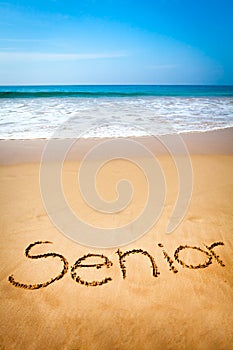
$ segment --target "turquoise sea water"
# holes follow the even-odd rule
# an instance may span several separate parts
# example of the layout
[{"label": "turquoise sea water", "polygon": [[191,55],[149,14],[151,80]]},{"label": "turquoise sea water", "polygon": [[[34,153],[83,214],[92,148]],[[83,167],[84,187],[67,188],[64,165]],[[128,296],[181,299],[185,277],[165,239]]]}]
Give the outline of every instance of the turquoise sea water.
[{"label": "turquoise sea water", "polygon": [[233,97],[233,86],[194,86],[188,85],[184,86],[180,85],[171,85],[167,86],[163,85],[92,85],[67,86],[0,86],[0,98],[29,98],[73,97],[91,97],[95,98],[102,97],[129,97],[158,96],[190,97]]},{"label": "turquoise sea water", "polygon": [[152,134],[157,135],[197,131],[202,132],[209,130],[225,128],[233,126],[233,86],[128,86],[109,86],[0,86],[0,139],[26,139],[59,137],[63,138],[70,137],[104,137],[137,136]]}]

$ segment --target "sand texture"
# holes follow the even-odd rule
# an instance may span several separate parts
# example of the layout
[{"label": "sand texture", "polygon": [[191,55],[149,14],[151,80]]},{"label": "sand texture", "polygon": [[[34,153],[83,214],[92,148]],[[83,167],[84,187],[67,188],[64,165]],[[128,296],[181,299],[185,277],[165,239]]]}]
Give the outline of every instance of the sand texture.
[{"label": "sand texture", "polygon": [[[1,290],[0,323],[0,349],[63,349],[82,350],[179,349],[232,349],[233,339],[233,242],[232,238],[233,226],[233,157],[231,152],[191,152],[194,177],[193,192],[189,208],[181,224],[172,234],[166,236],[165,231],[177,196],[178,186],[176,169],[169,155],[157,156],[166,176],[167,190],[165,205],[159,219],[148,233],[135,242],[119,248],[97,249],[82,246],[65,237],[51,222],[43,206],[39,184],[39,162],[23,161],[19,158],[11,164],[3,161],[0,168],[1,178],[1,253],[0,286]],[[132,181],[135,192],[131,204],[120,213],[107,215],[93,211],[82,200],[76,184],[79,161],[69,160],[64,164],[63,185],[69,205],[85,220],[93,225],[120,227],[139,215],[146,199],[146,181],[140,170],[125,160],[117,160],[106,165],[105,169],[101,169],[98,179],[98,189],[103,198],[110,200],[115,198],[114,184],[118,179],[126,177]],[[7,153],[3,142],[0,147]]]}]

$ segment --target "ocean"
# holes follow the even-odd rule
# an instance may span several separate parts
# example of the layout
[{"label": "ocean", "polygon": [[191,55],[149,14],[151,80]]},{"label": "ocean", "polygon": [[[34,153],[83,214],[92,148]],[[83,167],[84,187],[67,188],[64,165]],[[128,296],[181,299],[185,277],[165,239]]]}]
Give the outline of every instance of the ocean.
[{"label": "ocean", "polygon": [[134,85],[126,86],[112,85],[84,86],[78,85],[76,86],[0,86],[0,139],[38,139],[42,138],[113,137],[159,135],[189,132],[202,132],[229,127],[233,127],[233,86],[164,86]]}]

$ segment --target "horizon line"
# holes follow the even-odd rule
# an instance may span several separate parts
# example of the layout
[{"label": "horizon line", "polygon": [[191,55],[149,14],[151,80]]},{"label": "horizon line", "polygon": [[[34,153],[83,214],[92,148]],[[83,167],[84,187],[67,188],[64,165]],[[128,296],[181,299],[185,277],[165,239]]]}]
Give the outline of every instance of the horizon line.
[{"label": "horizon line", "polygon": [[233,84],[210,84],[212,83],[202,84],[182,83],[159,83],[155,84],[149,83],[76,83],[72,84],[66,83],[43,83],[45,84],[38,83],[40,84],[34,83],[30,84],[26,83],[27,84],[0,84],[0,88],[1,87],[9,86],[14,87],[37,86],[88,86],[214,86],[219,87],[217,86],[228,87],[233,87]]}]

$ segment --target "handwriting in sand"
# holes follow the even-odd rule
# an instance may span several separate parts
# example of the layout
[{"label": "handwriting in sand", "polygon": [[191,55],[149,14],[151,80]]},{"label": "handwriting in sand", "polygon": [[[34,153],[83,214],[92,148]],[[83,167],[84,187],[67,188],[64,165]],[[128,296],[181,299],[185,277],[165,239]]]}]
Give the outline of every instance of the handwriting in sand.
[{"label": "handwriting in sand", "polygon": [[[163,244],[159,243],[158,245],[162,250],[164,258],[167,262],[170,271],[176,274],[179,270],[174,266],[174,261],[180,264],[183,268],[194,269],[201,269],[206,268],[214,262],[214,261],[221,266],[224,267],[225,265],[218,255],[215,253],[214,248],[218,246],[223,246],[224,242],[215,242],[210,245],[205,245],[205,250],[195,246],[181,245],[174,251],[174,260],[172,259],[168,253],[164,250]],[[71,278],[79,284],[87,286],[100,286],[108,283],[113,280],[111,277],[107,277],[99,281],[85,281],[77,274],[77,270],[81,268],[94,268],[99,269],[104,267],[109,268],[114,264],[104,254],[96,254],[88,253],[77,260],[71,268]],[[38,242],[31,243],[25,250],[26,257],[31,259],[52,258],[58,258],[62,261],[63,265],[62,271],[58,275],[43,283],[30,284],[26,284],[16,281],[13,275],[9,276],[8,279],[13,286],[30,290],[34,290],[46,287],[58,280],[59,280],[68,272],[69,266],[67,259],[63,255],[56,253],[48,253],[36,255],[32,255],[30,252],[34,246],[44,244],[50,244],[53,242],[47,241],[36,241]],[[116,252],[119,258],[119,264],[122,274],[123,279],[126,279],[127,275],[126,258],[133,254],[140,254],[145,256],[150,260],[152,271],[152,277],[158,277],[160,273],[156,264],[155,260],[152,255],[145,250],[141,249],[135,249],[123,252],[119,248]],[[187,249],[199,251],[204,255],[206,260],[204,262],[197,265],[188,264],[180,258],[180,252]],[[101,259],[102,263],[94,263],[88,264],[87,260],[92,257]]]}]

